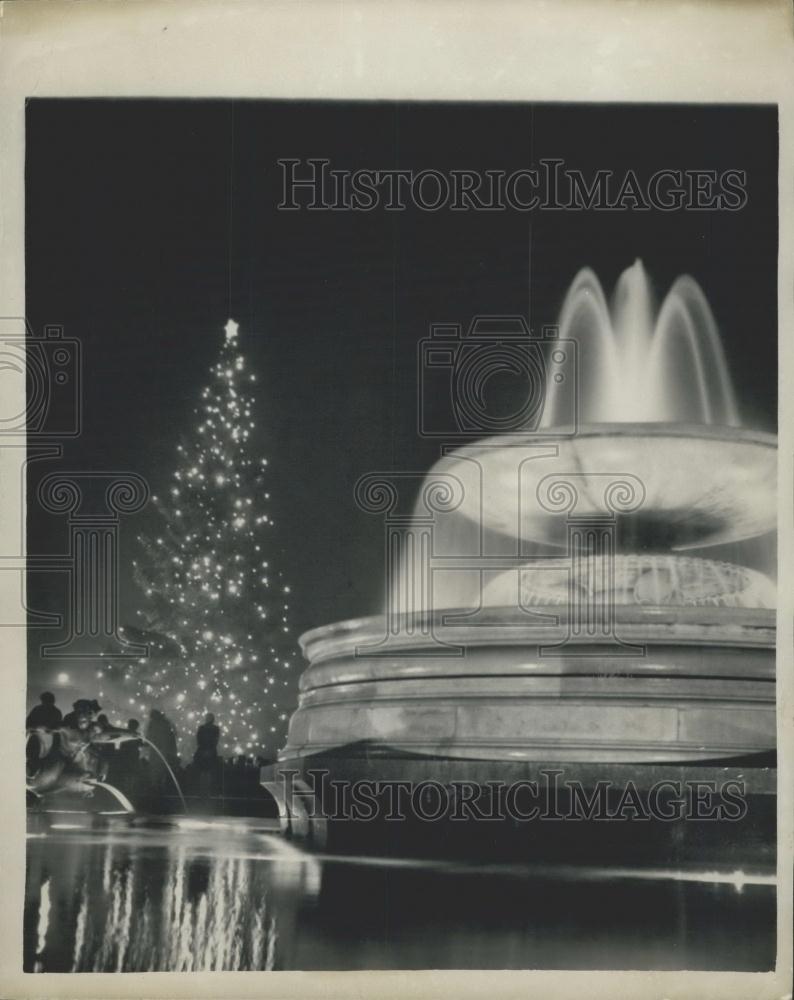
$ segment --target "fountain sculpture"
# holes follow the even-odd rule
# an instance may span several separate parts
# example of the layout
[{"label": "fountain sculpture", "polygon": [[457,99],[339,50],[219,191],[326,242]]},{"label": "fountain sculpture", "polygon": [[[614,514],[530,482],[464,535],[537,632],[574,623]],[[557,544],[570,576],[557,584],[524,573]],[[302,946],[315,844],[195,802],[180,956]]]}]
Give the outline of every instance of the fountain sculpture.
[{"label": "fountain sculpture", "polygon": [[[575,277],[562,307],[556,337],[544,340],[545,399],[536,426],[515,428],[445,449],[435,466],[422,479],[372,477],[359,484],[359,503],[387,518],[387,614],[321,627],[301,637],[308,663],[282,761],[301,759],[359,743],[370,756],[425,760],[453,762],[459,778],[473,762],[498,777],[509,764],[565,762],[567,766],[681,764],[745,759],[775,748],[775,607],[776,437],[742,427],[719,335],[705,295],[691,277],[678,277],[657,311],[644,267],[639,261],[622,274],[610,306],[594,273],[586,268]],[[416,509],[407,518],[397,495],[420,486]]]}]

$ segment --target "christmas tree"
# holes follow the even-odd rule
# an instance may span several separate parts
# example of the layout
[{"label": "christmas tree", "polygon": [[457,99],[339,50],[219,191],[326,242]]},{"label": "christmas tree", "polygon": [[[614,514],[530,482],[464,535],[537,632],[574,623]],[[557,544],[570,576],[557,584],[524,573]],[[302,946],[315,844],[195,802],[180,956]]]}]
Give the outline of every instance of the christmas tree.
[{"label": "christmas tree", "polygon": [[136,686],[136,698],[129,701],[141,709],[158,708],[174,720],[184,753],[189,751],[194,731],[208,711],[222,727],[221,751],[273,756],[282,745],[292,699],[291,654],[288,632],[289,589],[272,563],[274,521],[268,513],[268,459],[253,454],[253,386],[256,380],[239,349],[239,326],[229,319],[220,355],[195,412],[198,421],[190,438],[178,446],[178,464],[168,498],[154,497],[161,526],[156,535],[140,536],[143,555],[133,568],[146,601],[139,611],[144,627],[170,639],[179,655],[140,662],[136,670],[124,671]]}]

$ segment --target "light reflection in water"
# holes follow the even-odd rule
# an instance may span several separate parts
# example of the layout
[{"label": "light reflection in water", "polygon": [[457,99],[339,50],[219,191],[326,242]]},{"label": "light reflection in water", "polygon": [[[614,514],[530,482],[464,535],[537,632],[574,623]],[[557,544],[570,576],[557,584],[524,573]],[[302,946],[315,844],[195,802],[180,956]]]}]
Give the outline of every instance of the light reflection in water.
[{"label": "light reflection in water", "polygon": [[45,948],[51,904],[50,903],[50,879],[46,878],[41,887],[41,891],[39,908],[38,927],[37,959],[39,959]]},{"label": "light reflection in water", "polygon": [[26,905],[38,913],[34,971],[96,971],[169,970],[175,971],[264,970],[273,968],[278,938],[277,907],[282,922],[288,919],[290,898],[307,900],[318,891],[320,882],[315,859],[294,850],[275,835],[230,837],[228,828],[213,832],[215,842],[197,842],[178,832],[135,831],[98,836],[89,832],[67,837],[57,833],[37,839],[29,854]]},{"label": "light reflection in water", "polygon": [[773,966],[775,945],[775,886],[772,871],[584,868],[569,864],[480,864],[426,860],[329,857],[305,854],[254,820],[97,831],[52,830],[29,840],[25,920],[25,967],[27,971],[184,971],[298,969],[522,968],[765,969]]}]

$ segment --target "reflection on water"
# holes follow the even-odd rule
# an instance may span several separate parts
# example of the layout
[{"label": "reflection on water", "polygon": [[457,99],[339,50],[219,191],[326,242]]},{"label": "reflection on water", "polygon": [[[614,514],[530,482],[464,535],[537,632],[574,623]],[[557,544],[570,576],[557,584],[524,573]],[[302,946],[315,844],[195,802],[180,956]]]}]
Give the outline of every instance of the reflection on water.
[{"label": "reflection on water", "polygon": [[772,875],[744,872],[629,870],[334,857],[309,855],[286,842],[262,821],[183,822],[167,827],[90,831],[58,823],[29,838],[25,914],[25,970],[30,971],[170,971],[301,969],[509,968],[770,969],[774,965],[775,889]]}]

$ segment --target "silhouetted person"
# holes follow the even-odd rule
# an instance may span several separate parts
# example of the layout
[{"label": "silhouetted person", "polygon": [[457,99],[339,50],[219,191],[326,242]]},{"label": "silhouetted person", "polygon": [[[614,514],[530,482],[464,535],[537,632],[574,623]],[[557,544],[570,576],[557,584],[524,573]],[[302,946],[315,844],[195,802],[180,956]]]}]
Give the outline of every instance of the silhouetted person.
[{"label": "silhouetted person", "polygon": [[[139,738],[122,741],[119,746],[119,752],[121,760],[131,765],[137,765],[140,758],[140,749],[142,745],[142,740]],[[127,723],[126,730],[131,736],[140,737],[140,725],[137,719],[130,719]]]},{"label": "silhouetted person", "polygon": [[[136,796],[140,789],[141,777],[141,768],[140,749],[142,745],[142,739],[129,739],[120,742],[117,752],[114,774],[118,781],[119,787],[130,796]],[[126,731],[132,736],[139,736],[140,725],[137,719],[131,719],[127,722]]]},{"label": "silhouetted person", "polygon": [[208,713],[205,718],[204,722],[198,729],[196,733],[196,749],[193,760],[199,769],[208,769],[215,766],[218,760],[218,754],[217,750],[220,737],[220,729],[215,723],[214,714]]},{"label": "silhouetted person", "polygon": [[207,800],[217,792],[219,783],[222,777],[221,769],[222,763],[217,751],[220,735],[220,729],[215,723],[213,713],[208,713],[203,724],[196,730],[196,748],[193,758],[193,765],[198,773],[199,793],[201,798]]},{"label": "silhouetted person", "polygon": [[115,727],[111,725],[106,714],[99,714],[92,723],[90,730],[92,740],[98,740],[93,748],[93,752],[98,762],[98,769],[97,776],[103,781],[107,780],[110,773],[116,769],[118,750],[112,742],[102,742],[102,738],[111,736],[120,731]]},{"label": "silhouetted person", "polygon": [[177,738],[175,729],[169,718],[162,711],[152,708],[150,712],[146,730],[146,738],[154,744],[172,768],[180,765],[177,750]]},{"label": "silhouetted person", "polygon": [[78,729],[87,728],[102,708],[95,699],[82,699],[76,700],[73,704],[73,711],[67,714],[62,721],[62,727],[69,729]]},{"label": "silhouetted person", "polygon": [[26,721],[26,729],[38,731],[29,735],[26,745],[26,757],[28,773],[34,773],[38,770],[40,763],[51,751],[53,743],[52,731],[58,728],[62,721],[62,714],[55,704],[55,696],[49,692],[43,692],[40,696],[40,704],[34,707],[28,715]]},{"label": "silhouetted person", "polygon": [[[153,798],[149,807],[153,812],[168,811],[176,798],[176,783],[180,780],[181,766],[177,750],[177,736],[173,723],[162,711],[152,708],[146,726],[145,738],[153,744],[159,754],[149,746],[146,750],[147,768],[149,779],[149,788]],[[166,765],[160,757],[164,758]]]},{"label": "silhouetted person", "polygon": [[59,727],[62,721],[62,714],[55,704],[55,696],[50,692],[43,692],[40,696],[40,704],[35,706],[28,715],[26,721],[26,727],[30,729],[39,728],[54,729]]}]

